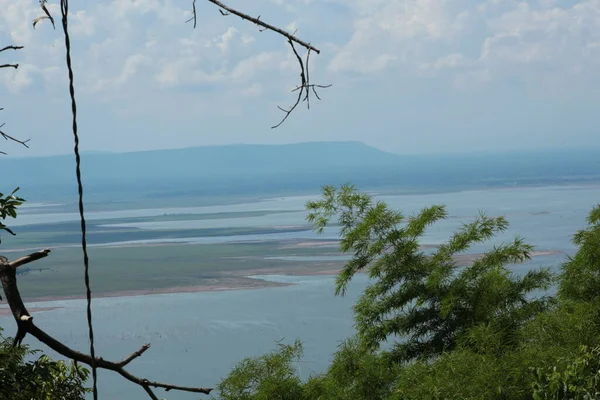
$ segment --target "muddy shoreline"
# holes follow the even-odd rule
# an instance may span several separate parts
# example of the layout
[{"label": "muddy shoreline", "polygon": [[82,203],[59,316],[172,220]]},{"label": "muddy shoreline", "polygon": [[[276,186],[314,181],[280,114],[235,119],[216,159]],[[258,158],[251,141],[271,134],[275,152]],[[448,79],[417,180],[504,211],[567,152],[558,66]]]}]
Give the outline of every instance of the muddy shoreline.
[{"label": "muddy shoreline", "polygon": [[[183,286],[110,292],[104,293],[95,293],[93,298],[104,298],[138,296],[161,294],[207,292],[260,289],[278,287],[292,286],[295,284],[269,281],[258,278],[255,276],[268,275],[311,276],[318,276],[335,275],[340,272],[341,263],[320,263],[313,265],[309,264],[304,266],[292,268],[288,267],[233,271],[224,274],[217,280],[205,285]],[[24,302],[29,303],[34,302],[38,303],[43,302],[85,299],[85,296],[61,296],[25,297]],[[465,265],[469,265],[482,254],[464,254],[455,257],[456,262]],[[531,258],[535,257],[562,254],[558,251],[550,250],[548,251],[536,251],[531,253]],[[50,311],[61,307],[37,307],[28,309],[32,313]],[[2,304],[0,308],[0,316],[12,315],[7,305]]]}]

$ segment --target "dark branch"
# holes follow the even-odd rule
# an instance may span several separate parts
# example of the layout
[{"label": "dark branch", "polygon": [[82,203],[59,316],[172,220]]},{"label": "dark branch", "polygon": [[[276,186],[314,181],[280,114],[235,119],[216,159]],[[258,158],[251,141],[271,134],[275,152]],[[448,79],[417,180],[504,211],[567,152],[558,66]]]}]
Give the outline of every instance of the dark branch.
[{"label": "dark branch", "polygon": [[271,127],[273,129],[277,128],[284,122],[300,103],[302,101],[307,101],[307,106],[310,110],[310,95],[311,89],[319,101],[320,99],[315,88],[327,88],[332,85],[319,85],[311,84],[309,80],[309,68],[308,70],[311,49],[308,49],[306,61],[303,61],[295,47],[293,41],[289,40],[288,43],[289,43],[300,66],[301,71],[300,75],[301,79],[301,84],[291,91],[294,92],[298,91],[298,95],[294,104],[289,109],[285,109],[279,106],[277,107],[286,114],[279,123]]},{"label": "dark branch", "polygon": [[196,0],[193,0],[192,5],[192,17],[185,22],[187,23],[193,20],[193,28],[195,29],[197,25],[197,19],[196,4]]},{"label": "dark branch", "polygon": [[[312,92],[318,100],[321,100],[316,90],[318,88],[326,88],[332,85],[314,85],[310,83],[308,67],[310,52],[313,51],[320,55],[320,50],[310,44],[300,39],[296,36],[296,32],[290,33],[280,28],[262,21],[260,15],[256,18],[230,7],[218,0],[207,0],[218,6],[221,15],[226,16],[233,14],[243,19],[251,22],[261,27],[260,31],[270,30],[286,38],[298,60],[301,70],[301,84],[292,91],[299,90],[298,96],[295,103],[288,110],[278,106],[279,109],[283,111],[285,115],[280,122],[272,127],[272,129],[279,127],[289,116],[301,101],[306,101],[308,109],[310,109],[310,93]],[[306,62],[302,60],[295,48],[294,43],[298,44],[306,48],[308,52]],[[185,22],[193,21],[195,29],[197,23],[196,0],[192,1],[192,17]]]},{"label": "dark branch", "polygon": [[70,348],[48,334],[33,323],[33,319],[30,315],[23,302],[17,286],[16,269],[18,267],[45,257],[49,254],[50,250],[46,249],[9,262],[4,257],[0,257],[0,277],[5,295],[17,325],[17,332],[15,336],[14,345],[19,345],[26,334],[30,334],[50,348],[65,357],[77,362],[90,365],[94,362],[98,368],[114,371],[126,379],[142,387],[152,399],[158,399],[151,388],[161,388],[167,390],[175,390],[196,393],[209,394],[212,389],[195,387],[188,387],[147,380],[133,375],[123,368],[148,350],[150,345],[146,344],[138,350],[119,362],[108,361],[98,357],[94,359],[90,356]]},{"label": "dark branch", "polygon": [[[7,134],[1,130],[0,131],[0,135],[6,140],[13,141],[26,147],[29,147],[26,143],[30,140],[21,141],[12,136]],[[9,50],[19,50],[25,48],[22,46],[18,46],[10,45],[0,49],[0,53]],[[12,68],[17,69],[19,66],[19,64],[1,64],[0,69],[7,68]],[[7,153],[1,150],[0,153],[6,155]],[[0,126],[0,129],[5,125],[3,122]],[[0,108],[0,111],[4,109]]]},{"label": "dark branch", "polygon": [[17,46],[9,45],[11,46],[7,46],[1,49],[0,48],[0,52],[3,52],[7,50],[17,50],[25,48],[22,46]]},{"label": "dark branch", "polygon": [[222,15],[226,15],[233,14],[238,16],[243,19],[254,23],[262,27],[266,30],[269,30],[277,33],[285,37],[290,41],[295,42],[306,48],[319,54],[320,50],[314,47],[310,44],[279,28],[273,25],[264,22],[260,20],[260,16],[256,18],[250,16],[244,13],[234,9],[228,6],[217,0],[207,0],[215,5],[228,12],[226,13],[220,10]]},{"label": "dark branch", "polygon": [[55,29],[55,23],[54,19],[47,8],[45,4],[46,4],[47,0],[40,0],[40,6],[46,15],[38,17],[33,21],[33,28],[35,29],[36,26],[38,22],[45,19],[49,19],[51,22],[54,29]]},{"label": "dark branch", "polygon": [[[0,131],[0,136],[1,136],[6,140],[14,141],[15,142],[22,145],[27,148],[29,148],[30,147],[26,144],[31,140],[29,139],[28,139],[24,141],[17,139],[7,134],[1,130]],[[0,129],[5,125],[4,123],[0,125]]]},{"label": "dark branch", "polygon": [[8,264],[9,267],[15,269],[21,266],[35,261],[48,256],[50,252],[50,249],[46,249],[39,251],[20,258],[9,263]]},{"label": "dark branch", "polygon": [[133,360],[138,357],[139,357],[146,351],[150,348],[150,344],[148,343],[144,345],[140,348],[140,349],[130,355],[117,364],[123,367],[130,363]]},{"label": "dark branch", "polygon": [[158,398],[153,392],[150,387],[146,384],[142,385],[144,389],[150,397],[153,400],[159,400]]}]

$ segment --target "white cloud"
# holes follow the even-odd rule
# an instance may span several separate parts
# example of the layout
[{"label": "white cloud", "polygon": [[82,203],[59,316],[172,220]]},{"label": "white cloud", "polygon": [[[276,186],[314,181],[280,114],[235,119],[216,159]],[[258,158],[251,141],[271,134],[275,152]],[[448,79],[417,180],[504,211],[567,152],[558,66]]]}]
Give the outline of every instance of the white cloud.
[{"label": "white cloud", "polygon": [[343,46],[330,63],[329,68],[334,72],[353,71],[368,73],[373,73],[392,66],[395,61],[410,61],[410,56],[415,48],[415,43],[421,44],[422,41],[432,41],[447,39],[462,28],[460,24],[468,14],[462,12],[457,15],[453,15],[445,8],[445,2],[433,0],[391,0],[387,1],[376,1],[357,4],[359,11],[359,16],[354,23],[354,33],[348,42]]},{"label": "white cloud", "polygon": [[253,83],[252,85],[245,89],[241,92],[243,96],[248,97],[255,97],[261,95],[263,92],[263,86],[259,83]]},{"label": "white cloud", "polygon": [[75,39],[79,39],[79,36],[92,36],[95,32],[96,19],[88,14],[85,10],[78,10],[70,15],[70,24],[71,34],[73,34]]},{"label": "white cloud", "polygon": [[36,70],[34,66],[29,64],[21,64],[17,70],[0,70],[2,73],[2,80],[8,89],[12,93],[17,93],[26,88],[32,85],[33,81],[32,74]]},{"label": "white cloud", "polygon": [[258,72],[276,68],[276,60],[281,57],[279,53],[273,52],[265,52],[252,56],[241,61],[232,69],[230,77],[240,82],[247,82],[252,79]]},{"label": "white cloud", "polygon": [[223,34],[219,36],[219,38],[215,40],[216,45],[221,51],[221,52],[225,53],[229,50],[230,44],[230,43],[234,37],[239,31],[235,28],[233,27],[229,27]]},{"label": "white cloud", "polygon": [[453,53],[448,55],[441,57],[431,63],[423,63],[420,67],[425,70],[432,69],[436,70],[448,68],[456,68],[460,67],[465,66],[466,60],[465,56],[459,53]]},{"label": "white cloud", "polygon": [[[557,85],[556,93],[586,96],[600,75],[600,0],[287,0],[257,0],[251,3],[231,0],[232,5],[290,31],[298,30],[298,35],[322,50],[322,55],[311,54],[311,79],[315,83],[333,83],[324,100],[308,114],[301,110],[296,118],[316,118],[319,122],[335,120],[328,128],[342,139],[349,135],[359,138],[361,130],[373,130],[355,122],[363,112],[365,121],[376,119],[391,126],[397,120],[381,115],[389,105],[393,118],[404,104],[395,104],[410,98],[409,130],[423,130],[423,121],[417,117],[432,106],[429,100],[418,108],[417,103],[432,91],[449,90],[437,99],[456,99],[456,104],[461,104],[464,89],[473,89],[469,95],[503,88],[507,92],[525,87],[535,96],[551,85]],[[224,17],[207,1],[197,1],[198,21],[196,29],[189,22],[192,1],[152,0],[108,0],[103,2],[72,2],[70,22],[77,89],[83,104],[100,104],[106,108],[103,122],[125,114],[149,125],[140,132],[168,122],[185,131],[185,115],[204,116],[212,121],[224,114],[248,117],[249,108],[264,111],[263,119],[280,118],[275,105],[295,100],[289,92],[298,82],[298,63],[285,39],[271,32],[261,32],[255,25],[232,16]],[[26,45],[23,51],[0,55],[1,61],[19,62],[22,66],[18,71],[0,70],[0,86],[11,92],[11,101],[28,104],[28,96],[43,94],[44,101],[61,103],[68,94],[65,89],[64,41],[60,25],[54,30],[46,20],[32,30],[31,21],[40,15],[38,0],[0,0],[0,45],[15,44]],[[340,102],[355,104],[368,97],[374,105],[340,107]],[[58,0],[50,0],[50,8],[59,22]],[[261,123],[255,130],[271,125],[252,114],[250,119]],[[229,121],[232,138],[239,127]],[[390,97],[390,88],[403,88]],[[306,56],[305,50],[297,46],[300,56]]]}]

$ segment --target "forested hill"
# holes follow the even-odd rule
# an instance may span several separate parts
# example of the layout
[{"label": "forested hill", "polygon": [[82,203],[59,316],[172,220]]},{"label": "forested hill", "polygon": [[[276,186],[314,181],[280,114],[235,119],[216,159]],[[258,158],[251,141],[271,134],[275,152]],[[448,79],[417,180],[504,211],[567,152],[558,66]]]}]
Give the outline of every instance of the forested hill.
[{"label": "forested hill", "polygon": [[[600,181],[600,160],[597,149],[462,155],[399,155],[386,152],[359,142],[316,142],[284,145],[241,145],[213,146],[125,153],[90,153],[83,156],[82,169],[88,195],[111,193],[125,198],[149,196],[168,193],[172,195],[264,195],[286,193],[317,192],[322,184],[335,184],[351,181],[363,188],[390,188],[422,191],[480,187]],[[23,187],[23,194],[40,201],[49,201],[74,190],[74,176],[73,155],[17,158],[6,157],[0,158],[0,168],[3,172],[1,192],[17,186]]]}]

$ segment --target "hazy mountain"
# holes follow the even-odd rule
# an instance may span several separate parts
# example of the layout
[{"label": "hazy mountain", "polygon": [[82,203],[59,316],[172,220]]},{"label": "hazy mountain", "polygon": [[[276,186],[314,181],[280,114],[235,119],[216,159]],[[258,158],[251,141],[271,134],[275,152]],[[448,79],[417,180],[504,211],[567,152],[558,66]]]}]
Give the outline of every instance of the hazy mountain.
[{"label": "hazy mountain", "polygon": [[[464,155],[439,155],[405,156],[388,153],[358,142],[318,142],[284,145],[230,145],[124,153],[87,153],[82,158],[82,168],[87,194],[102,194],[111,198],[179,195],[266,194],[287,191],[315,191],[324,184],[352,181],[362,188],[377,188],[390,187],[421,190],[444,190],[451,188],[597,180],[600,175],[600,157],[595,149]],[[1,191],[20,185],[28,196],[47,201],[75,189],[74,156],[52,156],[50,157],[0,158],[0,168],[3,172]]]}]

